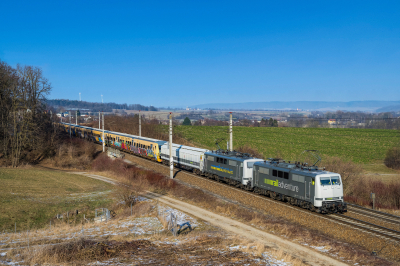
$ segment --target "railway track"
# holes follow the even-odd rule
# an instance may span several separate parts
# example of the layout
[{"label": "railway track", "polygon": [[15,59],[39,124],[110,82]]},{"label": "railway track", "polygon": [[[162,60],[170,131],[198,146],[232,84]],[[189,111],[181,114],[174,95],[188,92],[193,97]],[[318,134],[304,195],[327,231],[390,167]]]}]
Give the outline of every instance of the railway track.
[{"label": "railway track", "polygon": [[347,216],[338,214],[330,214],[329,216],[331,220],[332,219],[344,224],[349,225],[363,231],[375,234],[387,239],[388,240],[393,240],[399,242],[400,242],[400,233],[399,231],[384,227],[377,225],[364,221]]},{"label": "railway track", "polygon": [[[238,188],[229,185],[221,182],[196,175],[189,171],[185,171],[186,174],[204,181],[210,182],[220,186],[224,186],[233,190],[241,192],[257,198],[301,212],[334,222],[343,225],[348,226],[363,232],[375,235],[386,240],[394,241],[400,243],[400,231],[395,230],[381,226],[340,214],[320,214],[309,211],[296,206],[295,206],[263,196]],[[389,221],[395,223],[400,223],[400,217],[365,208],[350,203],[351,211],[356,212],[363,215],[380,219],[385,219],[385,221]],[[127,154],[131,155],[140,160],[151,163],[169,170],[169,167],[159,163],[140,156],[120,150]],[[178,170],[184,170],[183,168]]]},{"label": "railway track", "polygon": [[372,218],[382,220],[388,223],[391,223],[395,225],[400,226],[400,216],[393,215],[386,213],[367,208],[353,204],[348,203],[348,211],[350,211],[356,213],[356,214]]}]

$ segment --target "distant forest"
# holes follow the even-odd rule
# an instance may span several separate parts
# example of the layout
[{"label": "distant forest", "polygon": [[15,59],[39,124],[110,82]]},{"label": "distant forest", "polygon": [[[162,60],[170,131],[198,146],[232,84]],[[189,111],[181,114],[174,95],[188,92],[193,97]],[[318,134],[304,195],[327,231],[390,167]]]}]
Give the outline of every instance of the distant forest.
[{"label": "distant forest", "polygon": [[106,112],[110,112],[114,109],[138,110],[149,111],[157,111],[158,109],[152,106],[149,107],[138,104],[126,104],[108,103],[104,103],[90,102],[73,100],[59,99],[55,99],[53,100],[46,100],[47,105],[51,106],[57,109],[62,109],[62,108],[66,109],[73,108],[84,109],[88,109],[93,112],[101,111]]}]

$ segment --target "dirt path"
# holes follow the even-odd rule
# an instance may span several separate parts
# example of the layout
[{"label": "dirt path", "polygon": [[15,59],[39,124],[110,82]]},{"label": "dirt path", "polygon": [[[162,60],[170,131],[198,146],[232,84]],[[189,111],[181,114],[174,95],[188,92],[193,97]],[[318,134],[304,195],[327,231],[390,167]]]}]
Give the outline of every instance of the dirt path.
[{"label": "dirt path", "polygon": [[[146,197],[154,199],[158,199],[158,201],[177,209],[206,221],[229,232],[245,237],[254,241],[257,241],[262,243],[268,247],[277,250],[281,250],[290,255],[310,265],[348,265],[346,264],[324,255],[314,250],[291,242],[283,239],[276,236],[234,220],[214,213],[190,204],[165,196],[150,192],[147,192]],[[103,176],[90,174],[85,172],[71,172],[73,173],[82,175],[113,184],[117,184],[115,180]]]}]

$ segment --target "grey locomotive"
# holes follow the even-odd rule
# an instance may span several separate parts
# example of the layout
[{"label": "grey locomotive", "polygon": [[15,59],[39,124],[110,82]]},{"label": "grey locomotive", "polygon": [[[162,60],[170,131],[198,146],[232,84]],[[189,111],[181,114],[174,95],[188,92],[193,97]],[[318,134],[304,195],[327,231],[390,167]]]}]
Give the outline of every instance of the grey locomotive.
[{"label": "grey locomotive", "polygon": [[252,185],[256,193],[268,196],[314,211],[322,213],[347,212],[347,205],[344,201],[343,196],[343,189],[340,175],[336,173],[326,171],[314,166],[310,167],[306,165],[298,163],[287,163],[283,160],[275,160],[257,162],[254,164],[253,171],[254,180]]},{"label": "grey locomotive", "polygon": [[253,168],[254,163],[264,160],[251,157],[249,154],[232,151],[234,152],[220,150],[216,150],[218,151],[205,152],[205,158],[203,174],[207,177],[212,179],[224,181],[229,184],[249,190],[252,190]]}]

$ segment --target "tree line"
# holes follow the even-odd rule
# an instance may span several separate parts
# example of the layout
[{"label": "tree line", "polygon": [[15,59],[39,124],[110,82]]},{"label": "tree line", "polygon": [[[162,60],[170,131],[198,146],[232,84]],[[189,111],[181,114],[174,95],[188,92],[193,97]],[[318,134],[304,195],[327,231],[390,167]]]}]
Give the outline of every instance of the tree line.
[{"label": "tree line", "polygon": [[42,69],[35,67],[18,65],[14,68],[0,60],[0,115],[1,119],[0,128],[0,164],[11,165],[15,167],[19,165],[21,161],[25,159],[31,161],[37,160],[45,154],[51,146],[48,142],[53,140],[52,131],[52,125],[50,116],[46,111],[45,98],[50,92],[52,87],[50,83],[43,75]]},{"label": "tree line", "polygon": [[46,102],[48,105],[53,107],[63,112],[66,109],[73,108],[84,109],[88,109],[92,112],[100,112],[98,111],[107,112],[112,112],[113,109],[140,110],[145,111],[157,111],[158,109],[152,106],[145,106],[138,104],[130,104],[104,103],[92,102],[72,100],[60,99],[55,99],[51,100],[47,99]]}]

